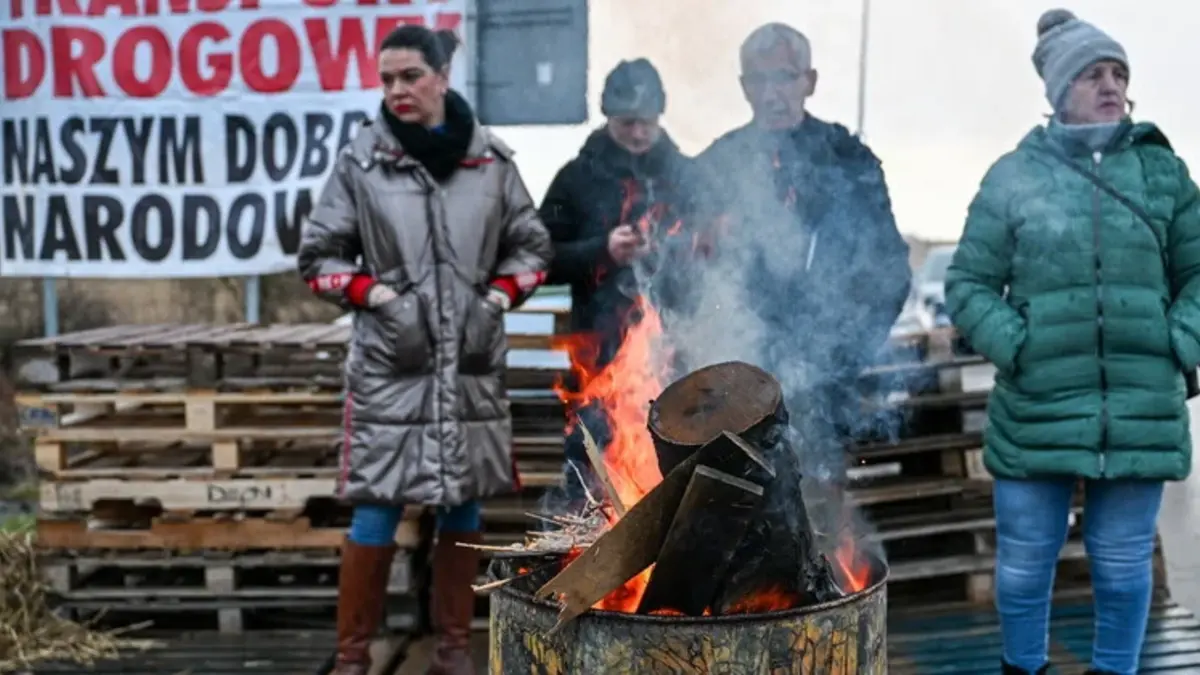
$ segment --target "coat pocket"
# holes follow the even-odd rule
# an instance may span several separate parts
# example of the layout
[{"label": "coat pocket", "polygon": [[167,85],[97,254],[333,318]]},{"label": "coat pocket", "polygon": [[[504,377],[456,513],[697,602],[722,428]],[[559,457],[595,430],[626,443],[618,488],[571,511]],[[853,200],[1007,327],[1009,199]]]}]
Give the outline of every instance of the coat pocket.
[{"label": "coat pocket", "polygon": [[1019,308],[1018,311],[1024,323],[1025,337],[1016,347],[1014,354],[1012,377],[1016,377],[1027,372],[1032,362],[1030,355],[1036,357],[1036,352],[1043,328],[1039,309],[1036,305],[1035,301],[1031,300]]},{"label": "coat pocket", "polygon": [[425,308],[418,294],[410,290],[374,309],[365,311],[361,315],[367,329],[362,336],[362,344],[365,366],[372,371],[396,375],[424,374],[434,371],[434,341],[429,331]]},{"label": "coat pocket", "polygon": [[504,309],[484,297],[476,297],[468,301],[465,313],[460,345],[459,360],[459,373],[473,375],[485,375],[495,373],[503,367],[507,349],[504,322]]}]

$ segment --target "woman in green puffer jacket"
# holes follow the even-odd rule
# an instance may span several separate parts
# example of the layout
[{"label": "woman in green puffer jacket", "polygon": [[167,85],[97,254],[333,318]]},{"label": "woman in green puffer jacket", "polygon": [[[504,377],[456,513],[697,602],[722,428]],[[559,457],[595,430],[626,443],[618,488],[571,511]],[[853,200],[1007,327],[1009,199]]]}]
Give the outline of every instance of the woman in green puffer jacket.
[{"label": "woman in green puffer jacket", "polygon": [[1033,58],[1055,113],[1046,126],[1038,127],[991,167],[970,207],[965,232],[946,279],[947,307],[958,331],[997,368],[985,440],[985,462],[995,479],[994,498],[997,526],[996,602],[1002,620],[1004,673],[1045,673],[1048,657],[1047,626],[1055,563],[1066,536],[1073,489],[1080,478],[1086,485],[1084,539],[1092,572],[1097,623],[1091,673],[1135,674],[1150,607],[1155,527],[1165,480],[1184,480],[1191,468],[1191,452],[1184,373],[1200,366],[1200,197],[1185,165],[1156,126],[1127,119],[1129,64],[1123,48],[1108,35],[1064,10],[1051,10],[1038,22],[1039,39]]}]

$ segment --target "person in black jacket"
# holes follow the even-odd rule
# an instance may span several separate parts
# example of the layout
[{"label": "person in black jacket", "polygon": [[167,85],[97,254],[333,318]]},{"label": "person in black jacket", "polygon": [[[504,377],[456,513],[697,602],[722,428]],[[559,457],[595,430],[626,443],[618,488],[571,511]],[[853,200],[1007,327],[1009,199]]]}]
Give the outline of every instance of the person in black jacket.
[{"label": "person in black jacket", "polygon": [[794,417],[809,418],[808,445],[838,446],[857,409],[856,377],[883,347],[905,301],[911,281],[907,244],[898,232],[879,158],[842,125],[820,121],[804,108],[818,81],[808,40],[792,27],[772,22],[754,31],[741,46],[741,85],[754,114],[751,122],[722,136],[696,159],[710,176],[722,223],[711,233],[717,258],[708,264],[726,278],[730,269],[743,270],[746,304],[759,325],[759,365],[776,374],[788,392]]},{"label": "person in black jacket", "polygon": [[[546,283],[570,285],[572,298],[570,329],[576,340],[587,340],[594,363],[585,364],[591,369],[602,368],[614,358],[628,327],[639,319],[637,299],[643,297],[661,313],[678,307],[682,294],[670,272],[681,269],[675,255],[690,249],[681,233],[689,230],[687,221],[695,217],[692,197],[700,192],[698,174],[690,158],[684,156],[659,123],[667,100],[659,73],[647,59],[620,62],[607,77],[600,104],[607,123],[588,137],[579,154],[559,170],[546,194],[539,213],[551,235],[555,251]],[[567,458],[583,471],[587,462],[577,437],[567,440]],[[569,467],[566,472],[572,495],[576,495],[575,472]]]}]

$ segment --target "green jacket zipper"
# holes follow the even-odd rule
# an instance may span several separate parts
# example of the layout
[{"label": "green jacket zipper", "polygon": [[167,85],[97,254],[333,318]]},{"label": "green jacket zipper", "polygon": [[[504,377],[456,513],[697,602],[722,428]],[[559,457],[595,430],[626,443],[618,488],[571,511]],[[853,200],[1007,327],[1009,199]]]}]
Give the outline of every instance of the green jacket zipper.
[{"label": "green jacket zipper", "polygon": [[[1099,369],[1099,380],[1101,392],[1100,431],[1100,442],[1098,464],[1098,470],[1101,478],[1105,476],[1109,429],[1107,391],[1108,385],[1105,364],[1103,287],[1101,213],[1100,188],[1096,187],[1093,191],[1093,240],[1095,252],[1095,264],[1094,269],[1097,322],[1097,361]],[[1097,151],[1093,155],[1093,163],[1096,175],[1099,176],[1103,154]]]}]

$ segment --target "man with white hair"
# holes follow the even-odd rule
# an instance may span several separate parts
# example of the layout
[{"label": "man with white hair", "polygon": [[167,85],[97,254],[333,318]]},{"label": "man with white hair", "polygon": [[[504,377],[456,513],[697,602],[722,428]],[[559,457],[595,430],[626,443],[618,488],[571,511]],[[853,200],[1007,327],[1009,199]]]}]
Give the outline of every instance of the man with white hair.
[{"label": "man with white hair", "polygon": [[821,121],[807,112],[806,103],[818,83],[808,39],[793,28],[776,22],[756,29],[741,46],[741,86],[753,112],[753,121],[718,138],[696,161],[711,174],[721,223],[714,234],[717,251],[736,250],[757,271],[752,296],[761,317],[780,337],[781,358],[801,358],[831,375],[858,368],[882,346],[907,296],[911,276],[907,245],[897,230],[879,159],[842,125]]},{"label": "man with white hair", "polygon": [[753,31],[740,49],[742,90],[754,114],[751,122],[720,137],[696,159],[710,175],[720,217],[711,236],[717,256],[729,256],[746,277],[747,300],[765,327],[761,366],[784,375],[800,371],[791,395],[806,394],[805,408],[828,421],[849,422],[855,408],[851,390],[859,372],[881,350],[907,296],[911,278],[907,246],[897,229],[879,159],[843,126],[814,118],[805,107],[818,82],[809,39],[790,26],[772,22]]}]

